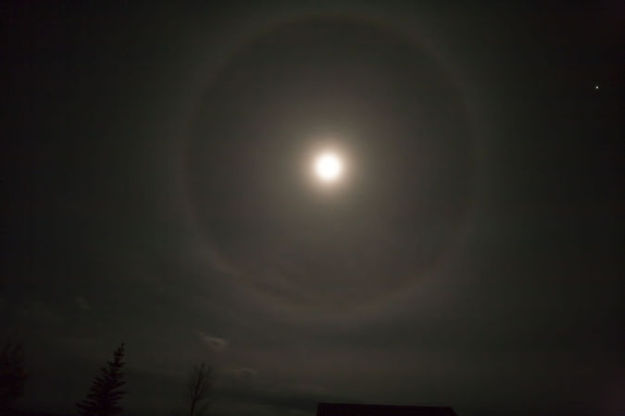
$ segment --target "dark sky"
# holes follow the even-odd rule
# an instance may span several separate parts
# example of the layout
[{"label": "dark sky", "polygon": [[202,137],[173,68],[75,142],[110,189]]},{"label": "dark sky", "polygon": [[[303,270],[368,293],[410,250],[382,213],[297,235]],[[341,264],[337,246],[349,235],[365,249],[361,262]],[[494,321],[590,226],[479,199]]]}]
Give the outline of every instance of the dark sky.
[{"label": "dark sky", "polygon": [[[185,377],[193,364],[206,360],[216,369],[214,415],[312,415],[317,401],[332,401],[453,406],[459,415],[622,415],[625,411],[624,233],[623,65],[625,10],[619,1],[478,4],[301,2],[174,5],[124,2],[96,8],[60,2],[15,2],[2,5],[2,193],[0,335],[23,340],[29,377],[21,407],[59,412],[71,411],[87,391],[92,376],[122,340],[127,344],[128,394],[124,402],[128,415],[169,415],[183,407]],[[307,174],[313,152],[328,146],[340,150],[348,162],[347,174],[337,186],[323,187]]]}]

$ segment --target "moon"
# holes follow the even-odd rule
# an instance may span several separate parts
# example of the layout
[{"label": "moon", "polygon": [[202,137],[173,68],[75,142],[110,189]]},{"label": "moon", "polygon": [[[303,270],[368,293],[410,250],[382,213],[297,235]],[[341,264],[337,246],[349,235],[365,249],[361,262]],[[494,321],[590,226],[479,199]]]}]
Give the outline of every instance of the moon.
[{"label": "moon", "polygon": [[314,170],[316,175],[321,181],[330,183],[338,180],[341,176],[343,169],[343,164],[340,158],[337,154],[329,152],[320,154],[315,160],[314,165]]}]

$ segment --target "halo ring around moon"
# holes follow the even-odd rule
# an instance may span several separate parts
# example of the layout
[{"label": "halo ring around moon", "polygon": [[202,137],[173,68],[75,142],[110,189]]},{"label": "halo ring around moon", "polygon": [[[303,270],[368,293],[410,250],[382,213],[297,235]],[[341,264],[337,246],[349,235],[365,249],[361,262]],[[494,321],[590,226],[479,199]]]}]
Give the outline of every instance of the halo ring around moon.
[{"label": "halo ring around moon", "polygon": [[[184,143],[182,157],[186,205],[191,222],[197,227],[210,254],[212,265],[222,272],[238,286],[245,289],[261,302],[281,310],[298,310],[302,316],[317,316],[321,313],[328,316],[354,311],[373,305],[383,305],[399,293],[413,289],[433,272],[445,260],[445,254],[458,238],[465,224],[471,204],[473,167],[473,149],[471,125],[462,98],[462,92],[450,73],[432,53],[424,48],[413,35],[396,29],[391,24],[360,16],[342,18],[350,25],[369,28],[389,36],[393,36],[414,47],[417,54],[427,53],[445,74],[448,81],[457,92],[458,100],[457,106],[463,113],[458,118],[464,120],[463,146],[468,150],[466,171],[461,173],[466,176],[468,192],[460,207],[454,207],[458,211],[451,225],[452,230],[446,232],[444,239],[433,251],[423,255],[411,272],[391,283],[381,280],[376,282],[370,287],[361,291],[348,287],[359,283],[347,279],[339,283],[335,293],[330,289],[312,290],[312,284],[303,277],[308,264],[295,262],[283,267],[262,260],[246,262],[236,255],[236,244],[232,243],[228,248],[223,245],[213,227],[216,223],[205,210],[206,204],[199,202],[198,187],[193,184],[197,172],[193,171],[191,159],[196,156],[196,145],[202,138],[193,133],[194,126],[201,122],[205,110],[203,100],[198,103],[197,112],[191,118],[189,135]],[[210,97],[220,74],[227,70],[232,61],[265,37],[270,36],[296,23],[334,21],[336,16],[308,16],[304,15],[275,22],[249,36],[235,48],[229,51],[228,56],[202,92],[205,97]],[[342,261],[346,259],[334,257],[327,261]],[[350,299],[338,305],[338,299]]]}]

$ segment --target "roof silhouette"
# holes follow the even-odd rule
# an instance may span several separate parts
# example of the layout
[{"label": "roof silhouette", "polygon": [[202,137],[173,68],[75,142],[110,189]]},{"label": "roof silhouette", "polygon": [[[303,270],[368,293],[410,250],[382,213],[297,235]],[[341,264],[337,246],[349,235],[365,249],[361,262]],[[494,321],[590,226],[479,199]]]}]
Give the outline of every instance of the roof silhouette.
[{"label": "roof silhouette", "polygon": [[457,416],[451,407],[415,406],[376,405],[368,404],[329,403],[318,403],[317,412],[317,416]]}]

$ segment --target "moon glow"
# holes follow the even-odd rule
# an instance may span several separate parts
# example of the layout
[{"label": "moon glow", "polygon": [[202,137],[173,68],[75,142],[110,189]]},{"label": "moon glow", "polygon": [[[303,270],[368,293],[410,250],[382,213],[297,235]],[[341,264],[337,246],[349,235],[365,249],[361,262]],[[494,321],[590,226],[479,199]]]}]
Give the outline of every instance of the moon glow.
[{"label": "moon glow", "polygon": [[339,179],[341,175],[343,168],[341,159],[337,155],[333,153],[328,153],[320,154],[315,160],[314,167],[315,173],[319,179],[325,182],[333,182]]},{"label": "moon glow", "polygon": [[[229,279],[225,283],[243,291],[282,316],[296,316],[314,320],[327,319],[381,307],[414,288],[433,275],[463,231],[472,195],[473,164],[472,133],[461,95],[447,73],[419,43],[387,29],[349,19],[313,18],[277,26],[237,50],[212,78],[190,123],[181,170],[189,216],[210,251],[209,264]],[[380,54],[371,54],[371,42],[379,46]],[[281,80],[277,89],[269,79]]]}]

